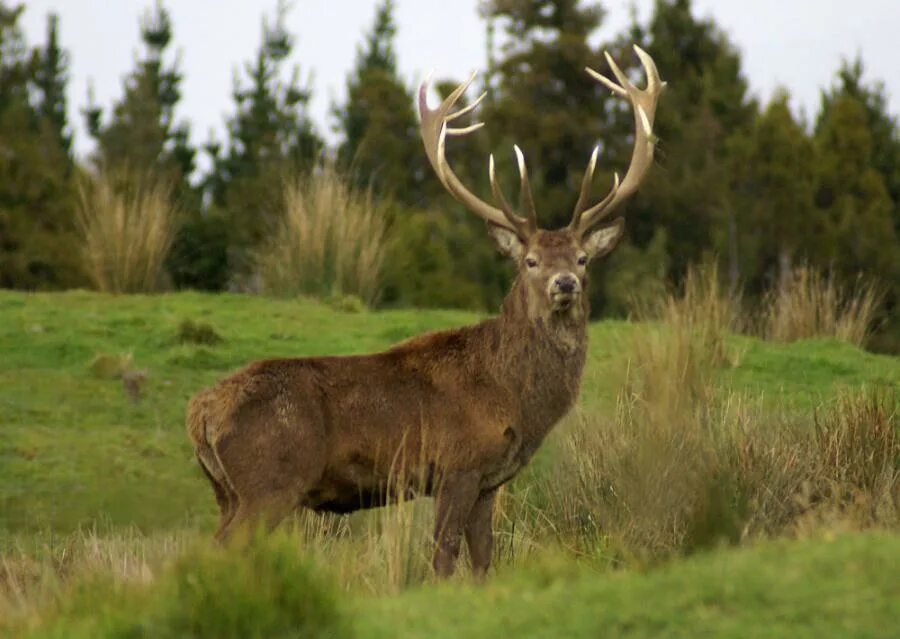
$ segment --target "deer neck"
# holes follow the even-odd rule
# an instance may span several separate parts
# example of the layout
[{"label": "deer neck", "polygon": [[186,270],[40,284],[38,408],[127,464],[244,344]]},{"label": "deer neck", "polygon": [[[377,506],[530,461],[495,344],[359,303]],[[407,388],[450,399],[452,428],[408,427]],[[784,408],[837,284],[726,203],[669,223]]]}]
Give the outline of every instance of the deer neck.
[{"label": "deer neck", "polygon": [[502,311],[495,324],[497,334],[494,342],[497,346],[492,355],[492,362],[496,378],[502,380],[520,407],[524,429],[532,431],[538,443],[543,436],[571,407],[577,399],[585,361],[587,344],[586,323],[588,309],[586,301],[573,313],[542,315],[535,313],[523,282],[518,278],[502,305]]}]

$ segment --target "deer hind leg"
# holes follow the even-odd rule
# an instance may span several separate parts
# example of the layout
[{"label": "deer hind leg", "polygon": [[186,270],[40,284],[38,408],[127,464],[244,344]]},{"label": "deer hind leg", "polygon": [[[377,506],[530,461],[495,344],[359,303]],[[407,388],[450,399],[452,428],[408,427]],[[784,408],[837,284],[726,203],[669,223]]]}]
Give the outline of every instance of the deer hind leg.
[{"label": "deer hind leg", "polygon": [[324,439],[316,434],[317,430],[308,418],[278,419],[272,414],[270,419],[256,419],[250,422],[242,421],[239,430],[233,429],[216,442],[214,449],[234,492],[233,515],[215,535],[220,542],[228,542],[238,533],[245,535],[253,533],[258,526],[270,531],[295,509],[306,494],[322,476],[326,464]]},{"label": "deer hind leg", "polygon": [[486,575],[491,563],[493,547],[492,518],[497,489],[492,489],[479,495],[469,515],[465,530],[465,536],[469,552],[473,573],[477,578],[482,578]]},{"label": "deer hind leg", "polygon": [[437,576],[444,577],[452,574],[461,549],[462,536],[466,523],[479,495],[479,484],[480,478],[475,472],[465,474],[452,474],[444,477],[435,500],[435,522],[434,537],[435,547],[433,561],[433,567]]},{"label": "deer hind leg", "polygon": [[198,456],[199,464],[203,472],[210,482],[213,488],[216,500],[220,510],[220,520],[216,536],[224,529],[234,516],[237,504],[237,498],[226,484],[217,480]]}]

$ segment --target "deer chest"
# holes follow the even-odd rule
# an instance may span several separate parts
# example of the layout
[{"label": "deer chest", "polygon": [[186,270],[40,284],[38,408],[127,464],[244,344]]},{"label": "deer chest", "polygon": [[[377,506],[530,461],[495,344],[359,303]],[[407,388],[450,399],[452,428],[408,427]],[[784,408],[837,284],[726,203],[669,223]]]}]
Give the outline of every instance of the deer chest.
[{"label": "deer chest", "polygon": [[512,479],[528,461],[533,451],[528,451],[523,444],[523,439],[519,430],[512,427],[506,429],[504,436],[507,442],[507,446],[502,457],[486,471],[482,479],[481,486],[482,490],[489,490],[498,487]]}]

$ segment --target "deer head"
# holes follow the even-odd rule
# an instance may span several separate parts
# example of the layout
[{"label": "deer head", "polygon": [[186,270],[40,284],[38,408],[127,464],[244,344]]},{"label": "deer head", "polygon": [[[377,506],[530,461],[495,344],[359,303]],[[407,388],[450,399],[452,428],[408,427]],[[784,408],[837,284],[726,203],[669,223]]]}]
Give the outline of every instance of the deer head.
[{"label": "deer head", "polygon": [[587,72],[617,95],[626,98],[634,110],[635,137],[631,163],[622,181],[616,174],[612,188],[604,198],[593,205],[589,203],[591,186],[599,149],[595,147],[589,160],[571,222],[566,228],[555,230],[539,230],[524,156],[518,146],[514,146],[520,178],[520,212],[516,212],[507,201],[497,182],[492,155],[489,160],[489,175],[495,206],[483,201],[466,188],[451,169],[445,157],[446,136],[462,136],[481,128],[484,122],[457,129],[448,124],[476,108],[486,94],[479,96],[472,104],[454,111],[455,105],[475,78],[475,74],[457,88],[434,110],[427,106],[428,80],[420,86],[418,99],[421,122],[421,134],[428,159],[443,185],[452,196],[488,223],[489,231],[500,251],[516,261],[520,279],[527,292],[529,313],[539,316],[582,314],[585,308],[584,291],[588,264],[610,253],[623,235],[624,221],[620,216],[609,223],[599,224],[637,190],[652,163],[655,140],[652,130],[658,98],[664,87],[652,58],[636,45],[635,50],[647,74],[647,89],[638,90],[607,52],[606,59],[618,83],[586,67]]}]

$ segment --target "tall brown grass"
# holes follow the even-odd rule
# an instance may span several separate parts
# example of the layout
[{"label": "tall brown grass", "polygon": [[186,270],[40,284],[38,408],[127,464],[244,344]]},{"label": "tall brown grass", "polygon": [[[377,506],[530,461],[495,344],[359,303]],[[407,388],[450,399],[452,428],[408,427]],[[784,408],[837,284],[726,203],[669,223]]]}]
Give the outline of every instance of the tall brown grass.
[{"label": "tall brown grass", "polygon": [[263,289],[266,293],[285,296],[300,295],[327,297],[354,295],[371,305],[380,293],[381,272],[384,259],[386,222],[382,209],[375,205],[371,193],[354,188],[330,165],[324,165],[317,170],[285,185],[283,196],[284,208],[282,218],[270,240],[257,255],[257,269]]},{"label": "tall brown grass", "polygon": [[720,281],[717,266],[713,263],[688,269],[681,291],[668,293],[656,303],[639,309],[637,317],[647,325],[629,344],[623,355],[627,375],[617,379],[629,394],[641,399],[647,409],[657,407],[666,413],[679,412],[685,408],[684,402],[694,403],[705,398],[718,368],[736,363],[738,353],[728,344],[728,337],[739,328],[740,301],[736,294],[726,291]]},{"label": "tall brown grass", "polygon": [[900,524],[900,439],[896,396],[877,389],[846,391],[819,409],[818,418],[773,413],[772,409],[733,395],[707,407],[697,406],[693,411],[658,420],[659,410],[648,411],[639,399],[621,394],[614,418],[594,413],[577,415],[564,431],[559,463],[541,488],[558,536],[585,554],[603,548],[615,561],[646,563],[720,543],[736,543],[748,538],[803,535],[827,526],[897,529]]},{"label": "tall brown grass", "polygon": [[80,185],[77,212],[77,220],[84,243],[84,256],[86,269],[95,287],[101,291],[115,293],[142,293],[158,291],[163,287],[164,262],[174,240],[179,214],[172,202],[172,187],[162,180],[130,171],[112,172],[106,171],[84,180]]},{"label": "tall brown grass", "polygon": [[12,621],[29,616],[58,596],[66,583],[108,577],[119,583],[150,583],[167,558],[182,553],[193,541],[193,536],[185,530],[156,536],[147,536],[134,529],[125,529],[112,532],[99,532],[95,530],[82,530],[67,536],[46,536],[8,545],[0,556],[0,635],[4,629],[3,620]]},{"label": "tall brown grass", "polygon": [[786,342],[813,337],[830,336],[861,347],[869,335],[881,301],[881,295],[873,281],[859,280],[852,286],[841,284],[832,273],[826,274],[810,266],[802,266],[793,270],[784,283],[769,294],[764,306],[763,321],[763,334],[767,339]]}]

